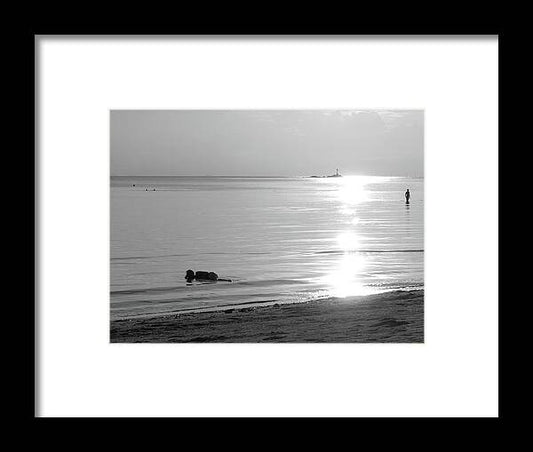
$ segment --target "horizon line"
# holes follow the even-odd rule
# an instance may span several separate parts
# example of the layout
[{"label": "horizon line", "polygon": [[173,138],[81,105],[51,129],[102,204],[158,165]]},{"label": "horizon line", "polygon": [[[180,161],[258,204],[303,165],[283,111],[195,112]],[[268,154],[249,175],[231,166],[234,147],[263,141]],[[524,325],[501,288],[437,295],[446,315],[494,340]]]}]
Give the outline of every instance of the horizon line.
[{"label": "horizon line", "polygon": [[[253,178],[280,178],[303,177],[309,177],[316,176],[318,175],[301,175],[303,174],[295,175],[229,175],[215,174],[193,175],[156,175],[138,174],[133,175],[110,175],[110,177],[230,177]],[[423,175],[412,175],[370,174],[344,174],[343,176],[359,176],[382,177],[408,177],[423,178]],[[318,176],[320,177],[327,177],[325,176]]]}]

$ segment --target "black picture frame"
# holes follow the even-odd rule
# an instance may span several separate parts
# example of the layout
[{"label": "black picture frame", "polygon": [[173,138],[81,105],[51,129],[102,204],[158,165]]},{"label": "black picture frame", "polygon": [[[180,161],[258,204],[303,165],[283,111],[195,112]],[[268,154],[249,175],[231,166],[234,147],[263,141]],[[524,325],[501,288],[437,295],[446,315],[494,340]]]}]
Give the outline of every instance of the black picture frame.
[{"label": "black picture frame", "polygon": [[[16,63],[23,73],[21,94],[23,98],[23,142],[25,166],[32,169],[33,177],[24,184],[23,213],[30,217],[27,223],[28,231],[24,230],[25,240],[24,245],[33,256],[33,262],[29,269],[31,258],[23,263],[24,273],[31,275],[30,284],[24,286],[22,351],[20,356],[24,373],[22,389],[23,401],[20,406],[21,416],[33,427],[46,427],[62,418],[46,419],[37,417],[35,404],[38,385],[38,361],[36,344],[38,337],[36,330],[38,311],[38,294],[39,280],[38,261],[39,207],[35,201],[40,182],[36,179],[39,157],[36,142],[38,135],[36,117],[36,89],[37,85],[35,41],[36,36],[54,35],[59,36],[85,35],[90,36],[104,35],[108,36],[125,35],[145,36],[150,35],[236,35],[240,36],[257,35],[273,36],[284,35],[322,36],[331,35],[414,35],[418,36],[433,35],[497,35],[499,52],[499,113],[504,107],[503,76],[506,60],[507,33],[502,22],[459,24],[423,24],[345,25],[324,24],[320,25],[254,25],[250,23],[243,25],[201,24],[171,25],[140,25],[60,24],[47,24],[36,21],[21,28],[18,34],[20,47]],[[504,362],[501,352],[503,346],[501,330],[504,314],[501,304],[499,310],[499,348],[500,352],[499,367],[499,407],[498,424],[504,417],[505,407],[503,403],[501,370]],[[504,139],[504,118],[500,115],[499,149]],[[127,420],[134,423],[142,420],[154,423],[158,419],[137,418]],[[496,419],[481,419],[485,425],[495,423]],[[371,419],[372,423],[383,422],[394,418]],[[393,419],[402,423],[406,420]],[[88,418],[78,418],[88,422]]]}]

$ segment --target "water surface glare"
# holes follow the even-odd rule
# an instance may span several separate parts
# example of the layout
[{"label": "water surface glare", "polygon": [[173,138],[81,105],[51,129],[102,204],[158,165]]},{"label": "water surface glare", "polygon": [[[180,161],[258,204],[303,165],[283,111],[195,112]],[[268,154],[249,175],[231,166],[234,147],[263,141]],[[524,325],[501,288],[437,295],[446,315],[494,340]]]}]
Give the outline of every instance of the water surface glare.
[{"label": "water surface glare", "polygon": [[[111,177],[111,319],[158,315],[193,309],[211,309],[235,304],[266,302],[274,303],[299,302],[320,298],[366,295],[393,290],[423,289],[424,240],[423,235],[424,202],[423,179],[367,176],[345,176],[337,178],[169,177]],[[223,278],[233,279],[231,283],[186,284],[184,277],[186,269],[213,271]],[[408,187],[411,192],[410,205],[405,205],[404,192]]]}]

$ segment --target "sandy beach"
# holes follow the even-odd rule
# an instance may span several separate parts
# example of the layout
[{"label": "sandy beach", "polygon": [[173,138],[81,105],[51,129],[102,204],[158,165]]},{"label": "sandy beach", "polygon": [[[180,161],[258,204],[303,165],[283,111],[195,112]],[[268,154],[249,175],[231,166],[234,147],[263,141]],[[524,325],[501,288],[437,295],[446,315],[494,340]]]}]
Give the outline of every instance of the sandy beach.
[{"label": "sandy beach", "polygon": [[229,342],[238,343],[281,342],[392,343],[424,343],[424,290],[391,292],[363,297],[332,298],[296,304],[234,308],[220,311],[187,313],[140,319],[116,320],[111,322],[111,342],[163,343],[176,342]]}]

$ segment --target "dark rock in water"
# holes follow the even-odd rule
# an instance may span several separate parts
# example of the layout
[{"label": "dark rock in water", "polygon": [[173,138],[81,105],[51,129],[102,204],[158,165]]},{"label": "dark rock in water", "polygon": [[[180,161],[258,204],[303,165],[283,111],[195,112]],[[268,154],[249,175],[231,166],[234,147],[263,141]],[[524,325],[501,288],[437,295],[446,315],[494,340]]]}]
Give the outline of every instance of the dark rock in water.
[{"label": "dark rock in water", "polygon": [[218,276],[216,273],[212,272],[201,271],[197,271],[194,277],[198,280],[207,280],[216,281],[218,280]]},{"label": "dark rock in water", "polygon": [[[193,280],[204,281],[219,281],[218,275],[214,272],[200,271],[196,271],[196,273],[190,269],[186,271],[185,279],[190,284]],[[233,282],[229,279],[219,279],[222,281]]]}]

